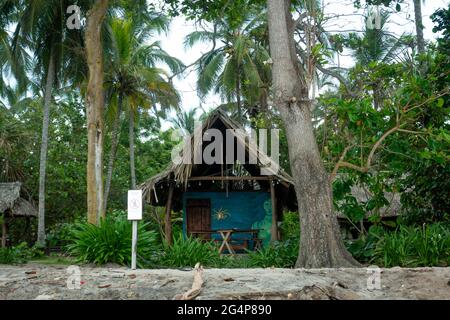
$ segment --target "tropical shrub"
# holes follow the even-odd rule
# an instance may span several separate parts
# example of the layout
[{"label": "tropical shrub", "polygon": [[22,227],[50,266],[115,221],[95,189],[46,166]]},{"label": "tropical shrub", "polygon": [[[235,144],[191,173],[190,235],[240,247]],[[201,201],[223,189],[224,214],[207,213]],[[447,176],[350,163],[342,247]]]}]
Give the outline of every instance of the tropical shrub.
[{"label": "tropical shrub", "polygon": [[283,220],[280,226],[281,236],[283,240],[292,239],[299,239],[300,235],[300,228],[299,217],[298,212],[292,212],[288,211],[283,213]]},{"label": "tropical shrub", "polygon": [[374,251],[378,243],[385,233],[385,229],[381,226],[374,225],[370,227],[367,234],[361,235],[358,239],[354,240],[349,240],[345,241],[345,245],[354,258],[363,263],[367,263],[373,260],[374,255]]},{"label": "tropical shrub", "polygon": [[12,247],[0,248],[0,264],[17,264],[26,263],[29,259],[33,257],[33,251],[29,249],[26,242],[23,242],[18,245]]},{"label": "tropical shrub", "polygon": [[165,267],[184,267],[189,266],[193,267],[198,262],[205,266],[212,266],[218,264],[220,257],[217,246],[209,242],[204,242],[198,239],[190,237],[185,239],[182,234],[175,238],[172,246],[164,245],[164,251],[160,257],[159,264]]},{"label": "tropical shrub", "polygon": [[298,256],[299,244],[298,240],[294,239],[289,239],[285,241],[276,242],[257,251],[249,251],[248,255],[249,261],[249,266],[254,267],[268,267],[289,268],[294,267],[296,261]]},{"label": "tropical shrub", "polygon": [[[88,262],[97,264],[116,263],[123,265],[130,265],[131,261],[131,248],[132,230],[131,223],[123,217],[113,215],[101,220],[98,226],[85,222],[76,224],[72,233],[72,243],[67,247],[70,254],[76,257],[78,262]],[[140,223],[138,226],[137,257],[137,266],[142,267],[154,258],[154,253],[158,248],[156,232],[147,230],[147,223]]]},{"label": "tropical shrub", "polygon": [[68,245],[73,241],[73,234],[72,234],[74,230],[76,225],[80,223],[86,223],[86,218],[82,218],[72,223],[59,223],[53,226],[47,235],[46,240],[47,246],[52,247],[60,247],[64,248]]},{"label": "tropical shrub", "polygon": [[439,266],[446,266],[450,265],[450,228],[448,224],[436,223],[429,225],[424,224],[422,227],[401,226],[394,232],[385,233],[375,247],[373,261],[378,264],[387,267],[399,266],[406,267]]}]

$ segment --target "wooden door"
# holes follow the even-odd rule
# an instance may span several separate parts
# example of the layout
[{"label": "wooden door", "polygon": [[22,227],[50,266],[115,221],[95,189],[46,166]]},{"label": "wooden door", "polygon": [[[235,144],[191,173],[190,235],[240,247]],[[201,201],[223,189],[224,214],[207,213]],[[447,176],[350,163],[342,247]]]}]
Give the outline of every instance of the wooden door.
[{"label": "wooden door", "polygon": [[[187,199],[186,207],[187,229],[187,234],[191,236],[191,232],[196,231],[207,231],[211,230],[211,207],[209,199]],[[210,234],[204,234],[198,236],[204,239],[210,239]]]}]

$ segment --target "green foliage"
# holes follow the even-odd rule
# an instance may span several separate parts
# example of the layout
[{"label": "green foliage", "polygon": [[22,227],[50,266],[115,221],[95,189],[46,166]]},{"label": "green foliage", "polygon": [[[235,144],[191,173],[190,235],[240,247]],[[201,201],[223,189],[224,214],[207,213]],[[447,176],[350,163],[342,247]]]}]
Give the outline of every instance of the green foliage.
[{"label": "green foliage", "polygon": [[83,218],[78,219],[73,223],[66,222],[62,223],[55,224],[48,233],[46,238],[47,246],[52,247],[65,247],[70,244],[73,240],[73,232],[77,224],[82,223],[86,223],[86,217],[81,217]]},{"label": "green foliage", "polygon": [[345,241],[346,246],[348,250],[354,258],[363,263],[367,263],[373,260],[374,254],[377,244],[383,236],[385,232],[384,228],[380,226],[371,226],[368,231],[368,233],[363,235],[359,238],[355,240],[349,240]]},{"label": "green foliage", "polygon": [[348,249],[357,260],[364,263],[370,263],[385,267],[392,267],[396,266],[407,267],[442,266],[448,266],[450,263],[450,225],[442,223],[434,223],[421,226],[408,226],[400,225],[395,231],[387,231],[379,226],[374,226],[370,228],[368,234],[363,236],[356,240],[347,241],[346,244]]},{"label": "green foliage", "polygon": [[290,239],[285,241],[276,242],[265,247],[257,251],[249,251],[248,254],[249,261],[249,265],[253,267],[270,267],[287,268],[293,268],[297,259],[299,248],[299,244],[298,240],[294,239]]},{"label": "green foliage", "polygon": [[[117,217],[113,216],[107,216],[107,218],[101,220],[98,226],[85,222],[76,224],[72,232],[73,238],[73,243],[67,246],[70,254],[76,257],[79,262],[88,262],[97,264],[116,263],[123,265],[129,265],[131,262],[131,248],[132,230],[130,221],[128,221],[122,216]],[[153,231],[147,231],[148,223],[139,223],[138,228],[138,235],[137,250],[138,254],[137,265],[141,267],[149,260],[153,258],[154,252],[158,249],[157,242],[157,234]]]},{"label": "green foliage", "polygon": [[3,248],[0,248],[0,264],[20,264],[25,263],[31,259],[34,258],[43,256],[43,250],[37,247],[33,247],[29,248],[27,242],[22,242],[16,246]]},{"label": "green foliage", "polygon": [[425,225],[421,227],[408,227],[402,226],[394,232],[386,233],[382,239],[378,242],[374,251],[374,262],[387,267],[399,266],[406,267],[441,266],[446,266],[450,264],[450,226],[445,224],[435,223],[437,224]]},{"label": "green foliage", "polygon": [[405,165],[409,174],[404,176],[399,179],[403,191],[401,196],[402,208],[404,213],[402,220],[408,224],[415,224],[430,223],[438,221],[450,221],[450,198],[447,191],[450,190],[450,167],[448,164],[450,160],[449,149],[450,151],[450,136],[442,129],[434,134],[429,136],[427,140],[427,145],[424,149],[418,156],[419,161],[409,163]]},{"label": "green foliage", "polygon": [[183,235],[179,235],[174,241],[171,246],[165,245],[162,255],[160,257],[158,264],[167,267],[193,267],[198,262],[205,266],[211,266],[217,264],[220,259],[217,246],[209,242],[204,242],[198,239],[189,237],[184,239]]},{"label": "green foliage", "polygon": [[293,240],[297,239],[298,240],[300,236],[300,229],[299,216],[298,212],[293,212],[287,211],[283,213],[283,220],[280,226],[281,235],[283,240],[287,240],[291,239]]}]

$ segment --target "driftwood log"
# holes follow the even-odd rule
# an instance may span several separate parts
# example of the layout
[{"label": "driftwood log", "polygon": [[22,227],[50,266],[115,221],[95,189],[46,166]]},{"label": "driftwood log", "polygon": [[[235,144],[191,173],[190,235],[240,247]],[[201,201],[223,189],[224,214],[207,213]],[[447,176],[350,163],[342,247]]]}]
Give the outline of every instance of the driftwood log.
[{"label": "driftwood log", "polygon": [[192,300],[196,298],[201,292],[203,284],[203,277],[202,279],[203,269],[199,262],[195,265],[194,272],[194,277],[192,286],[189,290],[182,294],[178,294],[174,296],[173,300]]}]

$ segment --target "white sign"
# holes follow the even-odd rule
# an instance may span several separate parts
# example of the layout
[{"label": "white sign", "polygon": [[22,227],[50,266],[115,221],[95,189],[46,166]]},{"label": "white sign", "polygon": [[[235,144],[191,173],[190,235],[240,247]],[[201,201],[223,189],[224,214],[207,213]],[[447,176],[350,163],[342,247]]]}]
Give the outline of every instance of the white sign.
[{"label": "white sign", "polygon": [[128,190],[128,220],[142,220],[142,190]]}]

